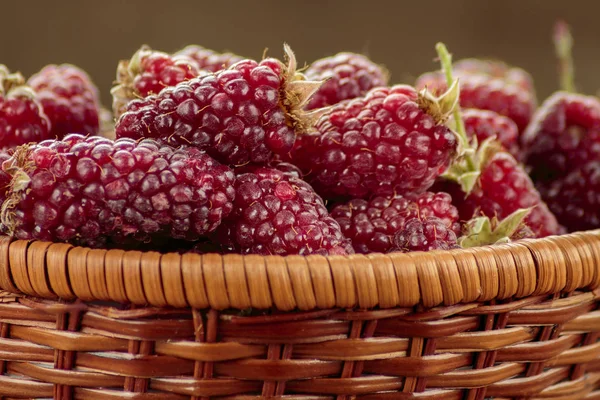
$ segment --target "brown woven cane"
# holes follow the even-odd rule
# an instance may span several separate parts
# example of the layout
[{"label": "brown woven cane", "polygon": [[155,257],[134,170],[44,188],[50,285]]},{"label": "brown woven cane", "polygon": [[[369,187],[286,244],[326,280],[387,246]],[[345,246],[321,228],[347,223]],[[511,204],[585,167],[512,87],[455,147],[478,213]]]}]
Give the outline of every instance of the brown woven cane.
[{"label": "brown woven cane", "polygon": [[503,399],[600,400],[600,230],[497,246],[443,252],[322,257],[173,254],[114,250],[93,250],[61,244],[0,239],[0,387],[0,399],[170,400],[201,399],[378,399],[463,400]]}]

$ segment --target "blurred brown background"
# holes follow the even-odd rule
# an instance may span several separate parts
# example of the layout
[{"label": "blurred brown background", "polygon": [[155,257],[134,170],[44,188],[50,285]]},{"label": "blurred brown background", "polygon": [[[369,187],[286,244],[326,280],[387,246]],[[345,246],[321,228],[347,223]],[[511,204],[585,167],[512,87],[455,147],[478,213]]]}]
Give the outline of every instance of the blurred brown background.
[{"label": "blurred brown background", "polygon": [[443,40],[457,59],[468,56],[491,56],[525,68],[534,75],[540,99],[557,87],[555,59],[550,39],[553,22],[562,17],[572,26],[575,42],[574,52],[578,87],[582,92],[595,93],[600,87],[600,25],[599,20],[600,2],[591,0],[495,0],[412,1],[342,0],[283,1],[269,0],[244,1],[224,0],[196,1],[170,0],[39,1],[23,0],[14,1],[2,0],[0,8],[3,22],[0,27],[0,62],[29,76],[47,63],[73,63],[87,70],[101,89],[104,103],[110,105],[109,91],[119,59],[128,58],[143,42],[163,51],[173,51],[193,42],[218,50],[228,50],[254,58],[260,58],[266,46],[270,55],[281,57],[283,41],[288,42],[296,52],[299,62],[303,63],[344,50],[365,52],[375,61],[386,65],[392,73],[393,83],[412,82],[419,73],[436,68],[434,44]]}]

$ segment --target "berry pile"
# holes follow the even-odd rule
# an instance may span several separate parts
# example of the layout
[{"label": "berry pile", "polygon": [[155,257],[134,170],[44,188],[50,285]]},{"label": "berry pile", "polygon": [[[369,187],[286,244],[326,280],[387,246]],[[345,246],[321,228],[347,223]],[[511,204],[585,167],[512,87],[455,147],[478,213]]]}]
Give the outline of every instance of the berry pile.
[{"label": "berry pile", "polygon": [[538,106],[532,76],[523,70],[498,61],[469,58],[453,63],[443,43],[436,46],[442,69],[421,75],[413,85],[391,81],[386,69],[363,55],[345,52],[323,58],[299,70],[294,52],[285,44],[284,59],[268,58],[254,60],[193,45],[171,54],[143,46],[129,59],[118,63],[111,115],[100,103],[98,91],[86,73],[73,65],[49,65],[28,79],[0,65],[0,230],[17,239],[55,241],[90,247],[270,255],[336,255],[443,250],[488,245],[600,227],[600,100],[574,92],[570,34],[565,24],[557,24],[555,37],[563,88]]}]

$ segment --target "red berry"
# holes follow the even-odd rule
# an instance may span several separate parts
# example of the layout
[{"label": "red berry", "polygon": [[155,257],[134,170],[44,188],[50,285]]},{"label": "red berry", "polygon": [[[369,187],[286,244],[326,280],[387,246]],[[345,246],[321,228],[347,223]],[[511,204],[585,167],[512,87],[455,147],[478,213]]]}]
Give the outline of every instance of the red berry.
[{"label": "red berry", "polygon": [[[460,105],[465,108],[472,108],[489,110],[511,118],[517,125],[521,133],[526,128],[536,107],[535,95],[531,92],[525,91],[519,86],[509,83],[502,79],[494,78],[481,74],[466,74],[460,77]],[[425,74],[418,78],[415,86],[419,89],[426,88],[435,94],[444,92],[447,87],[445,78],[440,72]]]},{"label": "red berry", "polygon": [[570,232],[597,229],[600,225],[600,159],[593,159],[573,169],[566,175],[549,182],[539,184],[541,194],[560,223],[564,225]]},{"label": "red berry", "polygon": [[174,86],[182,82],[201,75],[201,71],[196,62],[185,55],[172,56],[166,53],[152,50],[147,46],[142,46],[133,56],[130,60],[124,60],[119,63],[117,70],[117,84],[111,91],[113,98],[113,110],[116,117],[120,116],[126,109],[127,103],[135,99],[143,98],[149,95],[157,94],[166,87]]},{"label": "red berry", "polygon": [[479,144],[494,136],[502,146],[512,155],[517,159],[521,159],[518,142],[519,136],[518,129],[515,123],[509,118],[488,110],[468,109],[464,109],[461,113],[466,132],[469,138],[476,137]]},{"label": "red berry", "polygon": [[403,196],[397,195],[388,197],[378,196],[369,201],[362,199],[355,199],[345,204],[338,205],[332,209],[331,216],[340,224],[343,234],[352,241],[352,245],[356,253],[367,253],[376,252],[387,253],[394,247],[393,240],[395,234],[405,228],[406,221],[413,218],[438,217],[449,229],[460,235],[460,225],[458,221],[458,211],[452,204],[452,198],[447,193],[436,193],[426,192],[417,196]]},{"label": "red berry", "polygon": [[460,60],[453,64],[453,73],[459,78],[469,74],[482,74],[494,78],[498,78],[503,80],[510,84],[516,85],[520,87],[524,90],[533,93],[535,92],[533,82],[531,75],[521,68],[512,67],[502,61],[472,58]]},{"label": "red berry", "polygon": [[445,171],[454,155],[457,144],[456,136],[436,116],[429,113],[423,105],[423,99],[412,86],[398,85],[391,88],[377,88],[370,91],[366,96],[338,104],[317,122],[314,134],[299,137],[291,157],[292,162],[302,169],[308,181],[320,195],[326,198],[344,197],[349,198],[367,198],[373,195],[386,195],[424,192],[432,185],[436,177]]},{"label": "red berry", "polygon": [[290,49],[289,54],[290,64],[286,66],[276,59],[266,59],[258,63],[251,60],[240,61],[228,69],[209,75],[196,78],[165,89],[160,94],[129,103],[127,110],[116,123],[116,136],[133,138],[148,137],[157,138],[174,145],[187,144],[205,150],[221,162],[232,165],[239,165],[251,162],[264,164],[270,160],[274,154],[285,154],[291,150],[297,133],[303,133],[313,120],[302,108],[321,83],[305,80],[296,71],[295,59]]},{"label": "red berry", "polygon": [[9,149],[27,143],[40,141],[51,137],[50,121],[44,112],[35,92],[29,86],[25,86],[25,81],[23,77],[20,73],[13,73],[12,75],[4,65],[0,65],[0,149]]},{"label": "red berry", "polygon": [[334,56],[321,59],[314,62],[305,71],[307,78],[314,80],[324,80],[325,82],[315,94],[308,105],[307,109],[314,109],[336,104],[344,100],[351,99],[365,95],[370,89],[380,86],[386,86],[388,81],[388,73],[384,68],[374,63],[363,55],[352,53],[340,53]]},{"label": "red berry", "polygon": [[232,171],[198,150],[191,148],[174,149],[149,139],[137,142],[130,139],[111,140],[100,137],[86,137],[72,133],[61,140],[49,140],[27,147],[20,147],[11,159],[3,163],[3,169],[12,175],[11,188],[2,209],[2,222],[16,238],[67,242],[94,247],[104,247],[107,243],[150,242],[172,239],[194,240],[214,230],[232,209],[234,175]]},{"label": "red berry", "polygon": [[216,72],[229,67],[239,61],[243,60],[243,57],[230,53],[219,53],[201,46],[195,45],[190,45],[174,54],[177,55],[181,55],[186,56],[196,61],[197,64],[200,69],[211,72]]},{"label": "red berry", "polygon": [[413,218],[407,221],[403,229],[396,233],[394,240],[395,247],[393,251],[409,252],[416,251],[448,250],[458,248],[457,239],[455,232],[447,227],[444,221],[434,216],[429,217]]},{"label": "red berry", "polygon": [[228,219],[220,226],[218,236],[225,248],[229,247],[242,254],[285,255],[295,254],[306,255],[311,254],[332,255],[336,254],[341,255],[353,253],[350,242],[343,236],[339,224],[330,216],[322,200],[307,183],[292,174],[272,168],[259,167],[238,175],[235,186],[236,194],[233,211]]},{"label": "red berry", "polygon": [[572,170],[594,160],[600,159],[600,101],[595,97],[563,92],[557,92],[546,100],[536,112],[532,121],[522,137],[527,165],[531,166],[531,175],[536,182],[547,182],[563,177]]},{"label": "red berry", "polygon": [[532,230],[537,238],[562,233],[562,228],[541,198],[539,193],[523,167],[508,153],[491,149],[482,162],[480,177],[470,193],[467,197],[457,184],[442,181],[435,186],[435,190],[450,193],[459,211],[461,220],[467,220],[482,215],[492,218],[502,219],[519,209],[532,208],[525,220],[526,225]]}]

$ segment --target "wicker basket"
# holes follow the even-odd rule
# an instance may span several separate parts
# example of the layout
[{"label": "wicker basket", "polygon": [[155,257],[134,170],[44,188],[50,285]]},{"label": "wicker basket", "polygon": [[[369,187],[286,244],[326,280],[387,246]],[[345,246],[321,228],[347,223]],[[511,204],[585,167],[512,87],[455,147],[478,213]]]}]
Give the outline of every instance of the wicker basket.
[{"label": "wicker basket", "polygon": [[13,241],[0,237],[0,345],[0,399],[40,398],[102,400],[122,399],[165,400],[222,398],[251,399],[266,397],[289,399],[505,399],[600,400],[600,230],[493,247],[443,252],[337,257],[273,257],[226,255],[167,254],[98,250],[41,242]]}]

